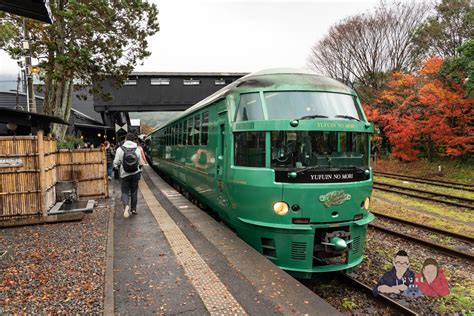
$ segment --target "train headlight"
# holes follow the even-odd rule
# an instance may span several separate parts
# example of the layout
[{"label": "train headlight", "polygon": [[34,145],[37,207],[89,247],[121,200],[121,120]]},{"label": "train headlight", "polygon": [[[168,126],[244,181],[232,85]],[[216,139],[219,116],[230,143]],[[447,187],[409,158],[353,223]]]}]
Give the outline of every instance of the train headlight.
[{"label": "train headlight", "polygon": [[282,201],[280,201],[273,204],[273,211],[278,215],[282,215],[282,216],[287,214],[289,209],[289,207],[287,203]]},{"label": "train headlight", "polygon": [[371,198],[367,197],[364,202],[364,208],[367,210],[369,210],[370,204],[370,199]]}]

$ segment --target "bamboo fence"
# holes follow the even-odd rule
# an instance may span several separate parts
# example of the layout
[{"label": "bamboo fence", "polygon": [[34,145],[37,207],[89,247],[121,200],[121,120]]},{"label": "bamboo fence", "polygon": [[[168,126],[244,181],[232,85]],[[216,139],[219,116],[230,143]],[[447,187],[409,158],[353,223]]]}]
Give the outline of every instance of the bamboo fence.
[{"label": "bamboo fence", "polygon": [[48,210],[56,203],[56,191],[55,186],[58,181],[68,181],[73,180],[78,182],[79,197],[108,197],[108,183],[106,173],[106,161],[105,150],[100,149],[78,150],[71,151],[63,150],[58,151],[56,140],[44,137],[42,131],[39,131],[37,136],[22,136],[0,137],[0,219],[9,217],[39,214],[46,216]]},{"label": "bamboo fence", "polygon": [[78,187],[79,197],[108,197],[108,183],[106,171],[106,159],[105,150],[101,149],[81,149],[77,150],[60,150],[57,155],[58,159],[57,171],[58,181],[78,181]]}]

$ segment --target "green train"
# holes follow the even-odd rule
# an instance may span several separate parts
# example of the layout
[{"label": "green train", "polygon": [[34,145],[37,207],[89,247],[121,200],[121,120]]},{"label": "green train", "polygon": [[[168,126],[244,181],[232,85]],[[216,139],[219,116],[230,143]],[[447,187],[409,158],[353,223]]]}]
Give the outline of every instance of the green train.
[{"label": "green train", "polygon": [[271,69],[253,73],[239,79],[183,112],[179,116],[148,135],[148,155],[154,168],[213,210],[245,241],[281,268],[299,278],[310,278],[313,273],[351,269],[362,261],[368,223],[375,218],[369,211],[372,188],[372,170],[370,166],[370,139],[374,126],[368,122],[355,92],[338,81],[306,71],[290,69]]}]

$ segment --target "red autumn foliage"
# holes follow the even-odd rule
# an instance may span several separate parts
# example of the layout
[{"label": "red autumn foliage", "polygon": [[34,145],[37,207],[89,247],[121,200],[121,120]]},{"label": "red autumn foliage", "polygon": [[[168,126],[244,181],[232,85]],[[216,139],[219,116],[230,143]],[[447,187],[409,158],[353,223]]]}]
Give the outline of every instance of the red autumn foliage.
[{"label": "red autumn foliage", "polygon": [[416,74],[410,74],[399,72],[394,72],[385,89],[380,94],[372,106],[365,106],[368,118],[378,124],[392,146],[392,155],[406,161],[415,161],[422,152],[429,158],[439,155],[454,157],[465,156],[474,153],[474,128],[471,124],[474,120],[474,98],[465,99],[465,93],[460,84],[449,84],[439,76],[440,69],[443,64],[443,60],[437,56],[427,60]]}]

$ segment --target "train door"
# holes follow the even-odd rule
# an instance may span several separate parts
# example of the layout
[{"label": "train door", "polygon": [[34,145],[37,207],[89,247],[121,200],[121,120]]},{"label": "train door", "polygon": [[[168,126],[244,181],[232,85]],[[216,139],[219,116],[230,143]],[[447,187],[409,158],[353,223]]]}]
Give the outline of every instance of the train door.
[{"label": "train door", "polygon": [[225,206],[226,199],[225,201],[224,187],[225,161],[225,139],[226,121],[226,117],[227,113],[226,112],[222,113],[219,113],[218,122],[218,144],[216,153],[217,159],[216,179],[217,189],[217,195],[219,204]]}]

